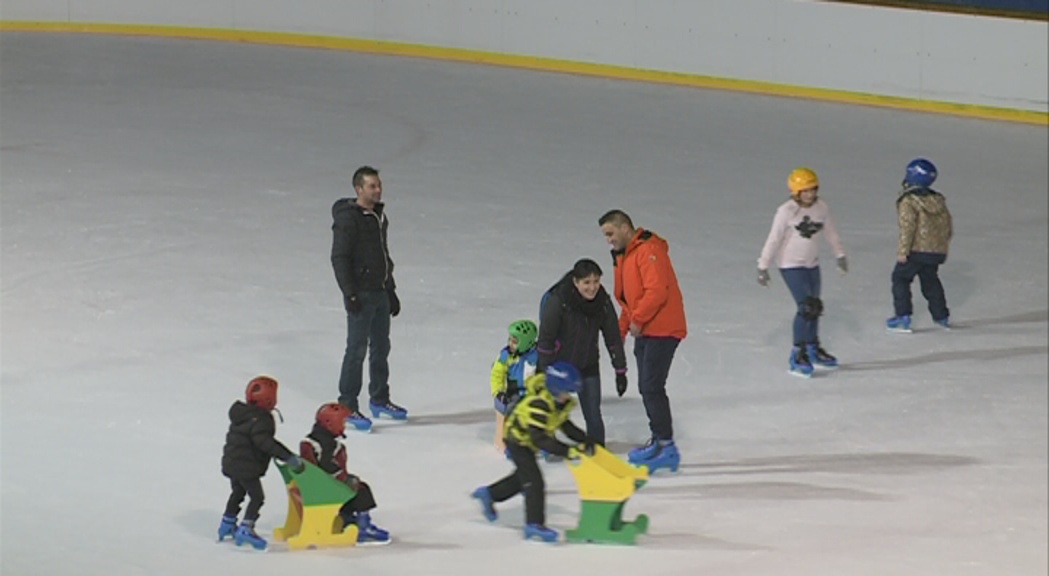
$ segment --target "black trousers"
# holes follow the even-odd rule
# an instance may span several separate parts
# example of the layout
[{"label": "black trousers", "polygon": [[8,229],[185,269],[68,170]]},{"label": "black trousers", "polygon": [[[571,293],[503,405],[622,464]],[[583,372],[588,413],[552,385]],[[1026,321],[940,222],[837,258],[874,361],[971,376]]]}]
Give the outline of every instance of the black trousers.
[{"label": "black trousers", "polygon": [[545,525],[545,483],[537,461],[536,453],[532,449],[521,446],[507,438],[506,445],[515,466],[514,472],[487,487],[494,502],[502,502],[518,494],[523,492],[525,500],[525,510],[526,524],[532,524]]},{"label": "black trousers", "polygon": [[943,320],[949,318],[949,310],[947,306],[944,289],[938,274],[938,267],[946,261],[946,254],[920,253],[911,253],[906,263],[896,263],[891,276],[894,311],[896,316],[913,315],[911,285],[916,275],[919,280],[922,294],[928,302],[928,308],[934,320]]},{"label": "black trousers", "polygon": [[260,477],[246,479],[230,479],[231,487],[231,494],[227,502],[225,512],[226,516],[236,517],[239,513],[241,504],[247,495],[250,499],[244,517],[244,521],[255,521],[259,516],[259,512],[264,503],[265,498]]},{"label": "black trousers", "polygon": [[360,481],[357,490],[356,496],[346,501],[340,509],[339,515],[345,520],[352,518],[359,512],[365,512],[376,508],[376,503],[370,487],[367,483]]},{"label": "black trousers", "polygon": [[650,337],[642,336],[635,338],[634,352],[638,368],[638,386],[649,421],[650,430],[654,438],[661,440],[669,440],[673,438],[672,418],[669,399],[666,392],[666,384],[674,354],[680,342],[677,338],[667,337]]}]

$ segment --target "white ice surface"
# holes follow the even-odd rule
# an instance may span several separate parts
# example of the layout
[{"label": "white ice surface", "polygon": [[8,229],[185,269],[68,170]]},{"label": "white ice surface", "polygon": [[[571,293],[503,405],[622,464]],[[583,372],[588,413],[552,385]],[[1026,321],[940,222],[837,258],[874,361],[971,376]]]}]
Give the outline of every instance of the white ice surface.
[{"label": "white ice surface", "polygon": [[[3,575],[362,574],[514,575],[518,574],[1022,576],[1047,573],[1047,155],[1046,128],[868,108],[392,57],[198,41],[4,33],[0,40],[0,185],[2,196],[2,433],[0,571]],[[521,499],[506,503],[495,526],[485,523],[468,492],[510,470],[493,448],[487,373],[511,319],[536,315],[540,294],[581,256],[598,260],[611,283],[611,263],[595,219],[614,206],[668,238],[685,296],[690,332],[674,362],[669,387],[684,465],[677,475],[660,474],[630,500],[625,516],[650,515],[650,533],[635,547],[529,544],[520,539]],[[392,547],[252,554],[213,540],[229,487],[218,470],[228,407],[256,372],[281,379],[279,438],[292,447],[308,431],[316,406],[335,397],[346,322],[329,262],[331,203],[351,192],[348,176],[364,162],[382,169],[403,314],[393,322],[392,398],[412,410],[408,424],[379,422],[373,434],[348,436],[352,468],[372,483],[380,506],[374,518],[398,540]],[[816,169],[843,236],[853,272],[842,278],[825,265],[823,341],[845,366],[806,382],[785,374],[793,306],[778,274],[767,291],[755,283],[755,262],[790,169],[803,163]],[[916,334],[886,334],[896,230],[893,199],[906,161],[921,155],[935,160],[955,219],[956,237],[942,274],[956,330],[933,329],[916,284]],[[631,391],[618,400],[607,378],[604,411],[611,449],[622,452],[648,435],[631,358]],[[564,465],[546,465],[549,525],[572,528],[580,504]],[[283,521],[286,499],[278,473],[269,471],[260,527],[267,534]]]}]

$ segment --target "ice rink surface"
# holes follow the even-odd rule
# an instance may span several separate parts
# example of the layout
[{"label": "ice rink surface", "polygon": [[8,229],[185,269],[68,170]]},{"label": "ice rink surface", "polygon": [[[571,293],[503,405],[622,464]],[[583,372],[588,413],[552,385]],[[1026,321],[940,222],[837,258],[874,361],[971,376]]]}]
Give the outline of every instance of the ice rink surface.
[{"label": "ice rink surface", "polygon": [[[359,574],[483,576],[529,574],[956,576],[1031,576],[1047,574],[1048,140],[1044,127],[405,58],[203,41],[5,32],[0,38],[0,191],[2,195],[2,477],[0,573],[7,575]],[[611,260],[595,220],[614,207],[667,238],[685,296],[690,334],[678,351],[668,385],[684,464],[678,474],[660,473],[631,499],[624,515],[648,514],[651,531],[634,547],[525,543],[521,499],[502,504],[496,525],[486,523],[468,492],[510,471],[493,447],[488,372],[512,319],[536,316],[540,294],[581,256],[598,260],[611,290]],[[371,483],[380,506],[373,517],[396,537],[386,548],[253,553],[213,541],[229,486],[218,470],[228,408],[256,372],[281,380],[279,438],[292,447],[309,431],[317,405],[335,398],[346,320],[329,261],[331,203],[352,193],[348,178],[361,163],[381,169],[403,314],[393,320],[392,398],[412,411],[409,423],[378,422],[373,433],[348,436],[351,468]],[[839,277],[824,246],[822,341],[844,366],[807,381],[786,374],[793,304],[779,275],[767,290],[755,283],[755,263],[791,168],[813,166],[842,234],[852,271]],[[955,330],[935,331],[915,284],[916,333],[886,333],[897,230],[894,203],[905,164],[918,155],[935,161],[957,230],[943,275]],[[606,355],[604,413],[611,448],[621,454],[649,435],[631,356],[629,392],[616,398]],[[573,480],[564,464],[546,464],[548,523],[559,530],[574,527],[580,505]],[[287,499],[278,473],[270,469],[259,529],[268,536],[283,520]]]}]

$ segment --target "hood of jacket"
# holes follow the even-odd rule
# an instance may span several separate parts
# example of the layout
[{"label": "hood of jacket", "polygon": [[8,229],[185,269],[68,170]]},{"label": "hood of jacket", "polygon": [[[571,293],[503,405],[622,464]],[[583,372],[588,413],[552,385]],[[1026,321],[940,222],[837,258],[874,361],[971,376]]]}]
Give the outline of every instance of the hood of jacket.
[{"label": "hood of jacket", "polygon": [[[333,218],[337,218],[341,215],[350,215],[346,213],[355,211],[363,214],[366,210],[356,203],[356,198],[341,198],[334,203],[332,207],[332,212]],[[384,203],[380,202],[370,211],[382,216],[384,208]]]},{"label": "hood of jacket", "polygon": [[639,227],[638,231],[624,250],[624,254],[629,254],[643,244],[647,243],[656,245],[663,251],[669,253],[669,242],[656,233]]},{"label": "hood of jacket", "polygon": [[249,423],[255,418],[264,417],[270,415],[264,410],[256,406],[247,404],[243,401],[238,400],[230,407],[228,415],[230,422],[236,426],[243,425]]}]

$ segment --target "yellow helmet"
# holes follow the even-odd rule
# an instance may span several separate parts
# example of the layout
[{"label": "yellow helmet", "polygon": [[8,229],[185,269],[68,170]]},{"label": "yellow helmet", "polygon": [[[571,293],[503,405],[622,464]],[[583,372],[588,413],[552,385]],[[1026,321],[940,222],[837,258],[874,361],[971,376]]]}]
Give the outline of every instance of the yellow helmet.
[{"label": "yellow helmet", "polygon": [[788,186],[793,197],[797,198],[800,192],[807,189],[814,188],[819,186],[819,180],[817,175],[812,169],[805,167],[798,167],[791,172],[788,178]]}]

